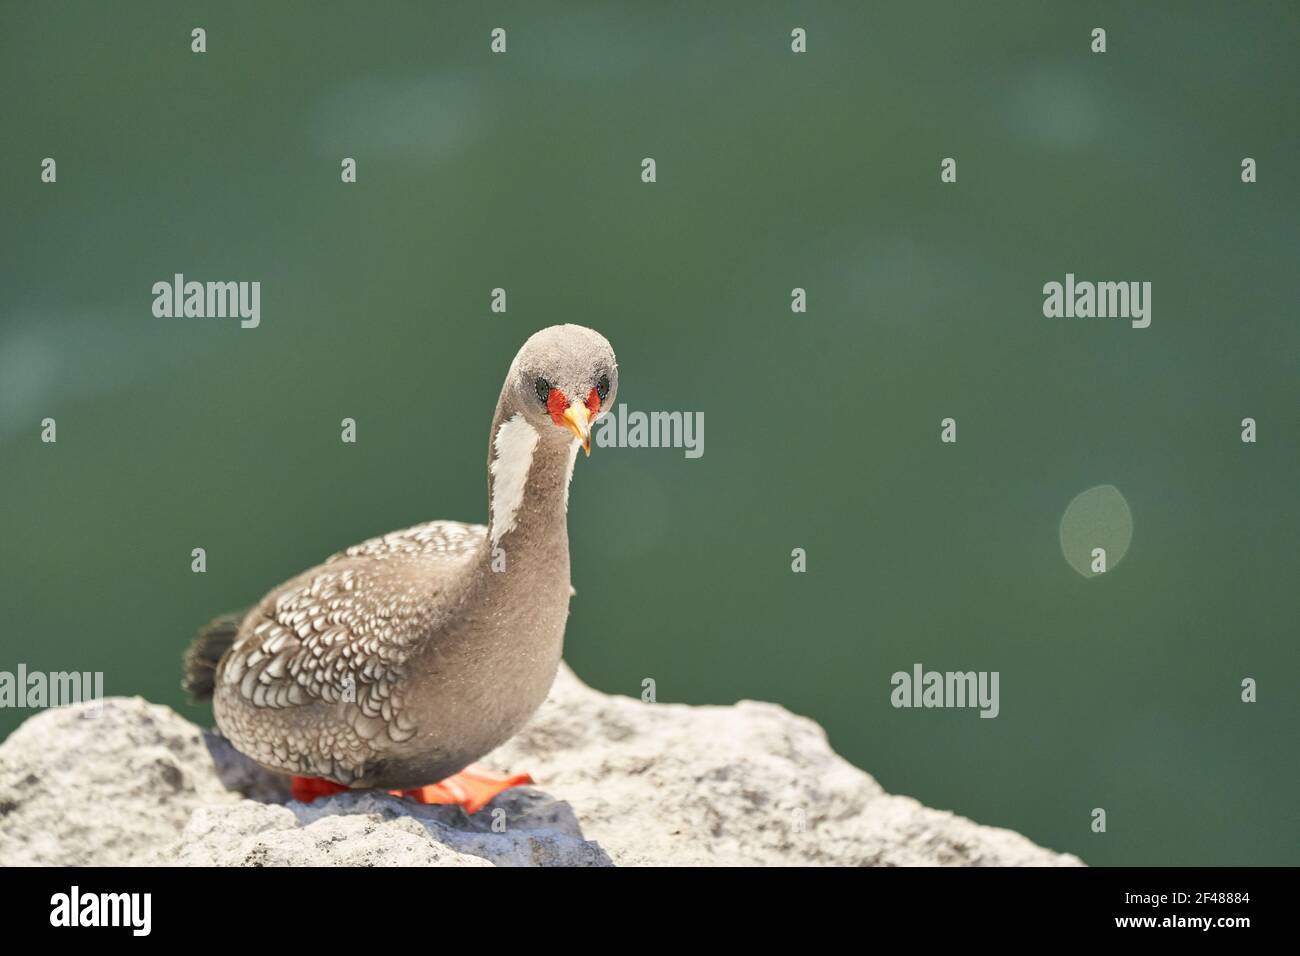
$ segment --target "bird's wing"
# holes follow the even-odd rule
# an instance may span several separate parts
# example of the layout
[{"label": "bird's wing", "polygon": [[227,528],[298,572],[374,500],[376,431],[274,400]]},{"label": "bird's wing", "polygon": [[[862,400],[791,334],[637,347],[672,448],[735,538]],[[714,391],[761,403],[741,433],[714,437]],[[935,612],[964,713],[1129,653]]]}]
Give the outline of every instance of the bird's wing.
[{"label": "bird's wing", "polygon": [[486,537],[487,530],[485,526],[449,521],[433,521],[370,539],[339,552],[327,559],[326,564],[349,558],[372,558],[378,560],[407,557],[419,557],[457,561],[475,552]]},{"label": "bird's wing", "polygon": [[450,522],[435,522],[369,540],[337,554],[267,595],[242,622],[240,635],[221,662],[217,681],[256,707],[285,708],[316,702],[355,702],[353,728],[365,740],[385,730],[398,742],[414,734],[414,723],[407,724],[393,695],[407,659],[443,614],[442,598],[451,573],[464,567],[482,541],[486,528]]}]

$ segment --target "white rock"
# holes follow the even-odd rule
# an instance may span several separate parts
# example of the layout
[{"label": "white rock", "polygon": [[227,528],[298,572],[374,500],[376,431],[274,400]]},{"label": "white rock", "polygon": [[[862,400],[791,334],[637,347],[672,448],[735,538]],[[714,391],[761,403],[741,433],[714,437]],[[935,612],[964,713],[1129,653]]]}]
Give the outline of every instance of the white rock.
[{"label": "white rock", "polygon": [[115,865],[129,862],[142,850],[174,840],[199,807],[234,807],[242,797],[225,789],[216,773],[200,730],[169,709],[137,698],[104,700],[98,718],[85,717],[99,709],[89,705],[53,709],[29,718],[0,745],[0,865]]},{"label": "white rock", "polygon": [[285,779],[250,764],[221,738],[203,732],[169,709],[137,699],[106,699],[100,719],[86,719],[87,705],[48,711],[28,720],[0,746],[0,865],[539,865],[678,864],[1079,865],[1077,858],[1044,850],[1013,831],[991,828],[883,791],[873,778],[834,754],[817,724],[771,704],[743,702],[729,708],[647,703],[594,692],[563,666],[549,699],[525,730],[483,762],[501,769],[531,772],[538,786],[512,789],[471,818],[455,807],[424,807],[374,791],[342,794],[307,805],[288,802]]}]

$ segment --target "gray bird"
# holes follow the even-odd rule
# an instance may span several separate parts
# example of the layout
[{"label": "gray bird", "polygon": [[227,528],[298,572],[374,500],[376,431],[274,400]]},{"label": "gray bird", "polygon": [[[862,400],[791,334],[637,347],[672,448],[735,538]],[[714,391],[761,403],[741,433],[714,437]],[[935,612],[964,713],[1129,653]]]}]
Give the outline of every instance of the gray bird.
[{"label": "gray bird", "polygon": [[589,454],[592,421],[613,406],[619,378],[614,352],[603,335],[575,324],[542,329],[526,341],[509,368],[491,425],[488,462],[489,525],[436,521],[377,537],[347,549],[269,592],[256,607],[240,617],[219,618],[200,634],[186,654],[184,686],[197,698],[212,697],[217,726],[236,748],[265,767],[294,775],[293,795],[302,799],[350,788],[385,788],[428,802],[458,802],[473,812],[502,789],[529,778],[500,776],[469,766],[517,732],[545,699],[558,668],[571,593],[567,517],[568,489],[579,447]]}]

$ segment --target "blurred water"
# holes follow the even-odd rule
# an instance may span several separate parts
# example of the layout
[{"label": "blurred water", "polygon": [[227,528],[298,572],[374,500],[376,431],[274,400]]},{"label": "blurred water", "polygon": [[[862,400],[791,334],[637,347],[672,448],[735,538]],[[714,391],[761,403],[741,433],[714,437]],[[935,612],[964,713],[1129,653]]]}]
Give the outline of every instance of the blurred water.
[{"label": "blurred water", "polygon": [[[839,751],[897,790],[1100,863],[1296,863],[1296,436],[1297,8],[1292,4],[1023,4],[648,4],[357,5],[11,4],[0,16],[0,235],[0,608],[0,668],[103,670],[109,694],[142,694],[207,720],[177,689],[178,655],[196,627],[351,542],[430,518],[484,519],[486,431],[506,365],[529,332],[558,321],[592,324],[615,343],[628,406],[704,411],[708,450],[597,449],[577,466],[570,516],[576,590],[566,656],[585,680],[630,695],[653,676],[660,701],[775,700],[821,721]],[[1121,488],[1136,530],[1122,565],[1087,581],[1062,556],[1062,513],[1076,494],[1100,484]],[[890,708],[889,675],[918,661],[928,668],[1001,671],[1001,716]],[[1153,282],[1153,325],[1043,319],[1041,286],[1065,276]],[[152,318],[150,285],[179,271],[198,280],[260,280],[262,324]],[[1088,54],[1088,30],[1108,27],[1110,53]],[[508,27],[509,54],[488,54],[488,30]],[[788,53],[792,26],[808,28],[810,53]],[[958,185],[937,182],[943,156],[959,159]],[[189,53],[191,26],[208,28],[208,54]],[[1259,704],[1237,702],[1244,676],[1259,680]],[[1243,155],[1259,160],[1260,182],[1238,182]],[[1257,445],[1237,441],[1245,415],[1261,423]],[[358,158],[358,184],[338,182],[342,157]],[[493,287],[509,289],[508,314],[488,312]],[[58,184],[38,182],[42,157],[58,159]],[[657,158],[659,182],[639,183],[641,157]],[[358,420],[358,444],[338,442],[341,418]],[[957,418],[958,444],[939,443],[939,421]],[[808,574],[790,574],[791,548],[807,548]],[[808,289],[809,313],[789,313],[793,287]],[[58,419],[58,444],[39,443],[44,416]],[[1107,808],[1110,833],[1088,831],[1095,806]],[[208,573],[190,573],[190,550],[207,548]],[[26,715],[3,710],[0,733]]]}]

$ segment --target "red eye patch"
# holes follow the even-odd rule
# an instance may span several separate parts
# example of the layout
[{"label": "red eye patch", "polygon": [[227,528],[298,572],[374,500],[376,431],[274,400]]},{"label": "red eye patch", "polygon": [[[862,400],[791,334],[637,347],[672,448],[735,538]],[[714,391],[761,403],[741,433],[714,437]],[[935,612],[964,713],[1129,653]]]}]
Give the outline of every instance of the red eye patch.
[{"label": "red eye patch", "polygon": [[586,400],[587,407],[593,418],[600,412],[601,402],[597,389],[593,388],[589,393]]},{"label": "red eye patch", "polygon": [[564,422],[563,414],[570,404],[567,398],[559,388],[551,388],[547,400],[547,411],[555,424],[563,426]]}]

